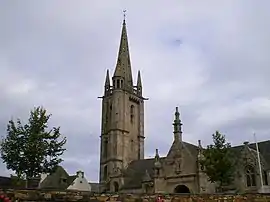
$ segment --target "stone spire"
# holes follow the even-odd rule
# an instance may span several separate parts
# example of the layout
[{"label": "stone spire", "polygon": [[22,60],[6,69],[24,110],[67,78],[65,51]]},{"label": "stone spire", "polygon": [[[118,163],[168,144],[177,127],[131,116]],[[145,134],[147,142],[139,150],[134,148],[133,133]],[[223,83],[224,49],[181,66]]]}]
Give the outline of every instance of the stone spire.
[{"label": "stone spire", "polygon": [[173,123],[174,129],[174,140],[176,141],[180,141],[178,140],[182,141],[182,130],[181,128],[182,124],[180,118],[180,114],[178,110],[178,107],[176,107],[175,115],[175,119]]},{"label": "stone spire", "polygon": [[124,80],[124,86],[128,88],[133,88],[133,83],[131,67],[130,56],[128,42],[127,32],[125,19],[125,15],[124,13],[124,18],[122,26],[122,31],[121,35],[120,44],[119,48],[118,57],[114,74],[113,79],[114,81],[115,77],[116,77],[120,78]]}]

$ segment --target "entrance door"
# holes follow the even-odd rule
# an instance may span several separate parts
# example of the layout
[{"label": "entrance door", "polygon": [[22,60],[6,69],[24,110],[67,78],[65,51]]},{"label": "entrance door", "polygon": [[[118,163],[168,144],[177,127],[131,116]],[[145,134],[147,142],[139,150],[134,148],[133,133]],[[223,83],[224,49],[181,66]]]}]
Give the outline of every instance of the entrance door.
[{"label": "entrance door", "polygon": [[188,187],[184,185],[179,185],[175,187],[174,192],[175,193],[190,193],[190,191]]}]

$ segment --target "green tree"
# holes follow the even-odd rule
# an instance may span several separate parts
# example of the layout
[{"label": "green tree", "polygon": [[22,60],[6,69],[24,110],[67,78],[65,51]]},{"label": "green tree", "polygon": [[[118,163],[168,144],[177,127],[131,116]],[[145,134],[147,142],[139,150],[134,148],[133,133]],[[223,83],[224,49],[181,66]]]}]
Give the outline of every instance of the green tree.
[{"label": "green tree", "polygon": [[13,170],[19,178],[26,178],[26,179],[37,176],[41,173],[51,173],[55,169],[58,164],[62,162],[61,156],[66,149],[63,147],[66,142],[66,137],[62,137],[60,131],[60,127],[52,127],[52,129],[49,129],[48,122],[51,116],[51,114],[48,115],[43,107],[37,107],[32,110],[28,119],[28,123],[22,124],[21,120],[17,118],[17,121],[10,120],[7,126],[7,136],[3,138],[0,144],[1,148],[1,157],[6,165],[7,169]]},{"label": "green tree", "polygon": [[226,141],[225,136],[216,131],[215,134],[212,135],[213,139],[213,144],[207,146],[207,149],[203,150],[203,157],[200,161],[200,163],[204,169],[204,171],[207,175],[209,179],[212,183],[218,183],[218,188],[221,192],[222,190],[222,186],[230,184],[233,180],[234,170],[234,164],[231,152],[231,147],[230,143],[226,143]]}]

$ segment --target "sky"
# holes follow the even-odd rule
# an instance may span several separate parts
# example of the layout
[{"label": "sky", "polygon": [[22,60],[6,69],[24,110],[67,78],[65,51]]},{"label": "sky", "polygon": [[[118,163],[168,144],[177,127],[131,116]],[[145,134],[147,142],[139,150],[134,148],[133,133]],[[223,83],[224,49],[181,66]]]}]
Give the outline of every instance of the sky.
[{"label": "sky", "polygon": [[[201,1],[189,0],[173,0],[169,1],[153,0],[144,1],[118,0],[111,1],[99,0],[38,0],[0,0],[0,136],[6,136],[6,124],[12,117],[27,121],[30,110],[38,106],[44,106],[51,115],[50,126],[61,126],[61,131],[68,139],[62,165],[71,174],[83,169],[89,182],[98,182],[99,164],[99,144],[101,116],[101,100],[97,98],[103,94],[106,69],[112,74],[115,68],[120,38],[123,15],[122,11],[126,8],[126,19],[133,76],[136,82],[137,71],[141,70],[144,96],[150,99],[145,102],[145,157],[153,157],[157,147],[162,155],[166,155],[173,140],[173,123],[175,107],[179,107],[183,128],[183,140],[195,144],[200,138],[204,147],[212,142],[211,136],[217,129],[226,136],[227,141],[234,145],[242,144],[246,141],[253,142],[253,133],[255,132],[259,141],[270,139],[270,101],[269,97],[270,75],[270,1],[266,0],[257,1],[251,0],[228,0],[224,1],[208,0]],[[7,176],[11,173],[5,169],[5,165],[0,161],[0,175]]]}]

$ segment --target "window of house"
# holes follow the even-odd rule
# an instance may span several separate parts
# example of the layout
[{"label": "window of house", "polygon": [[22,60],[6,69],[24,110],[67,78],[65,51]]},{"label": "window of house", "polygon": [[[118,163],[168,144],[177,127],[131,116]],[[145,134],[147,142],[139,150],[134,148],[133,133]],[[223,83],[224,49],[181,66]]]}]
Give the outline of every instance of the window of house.
[{"label": "window of house", "polygon": [[264,185],[269,185],[268,182],[268,178],[267,171],[263,171],[263,179]]},{"label": "window of house", "polygon": [[257,186],[256,185],[256,177],[255,170],[253,166],[247,166],[246,169],[246,181],[247,187]]}]

